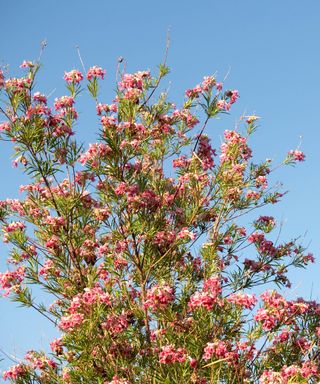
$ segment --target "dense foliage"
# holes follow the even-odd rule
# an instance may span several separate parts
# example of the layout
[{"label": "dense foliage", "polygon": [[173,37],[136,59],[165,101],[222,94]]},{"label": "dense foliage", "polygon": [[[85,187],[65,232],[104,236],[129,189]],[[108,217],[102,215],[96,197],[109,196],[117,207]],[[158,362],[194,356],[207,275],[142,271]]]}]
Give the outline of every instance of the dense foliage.
[{"label": "dense foliage", "polygon": [[[227,112],[239,97],[238,90],[227,90],[212,76],[205,77],[199,85],[187,91],[181,108],[170,102],[166,93],[159,90],[161,80],[169,71],[165,64],[159,66],[159,73],[155,78],[147,71],[130,74],[120,72],[115,97],[110,104],[102,104],[97,93],[106,72],[96,65],[84,74],[75,69],[64,74],[68,95],[55,99],[51,108],[46,96],[35,91],[35,77],[40,67],[38,63],[26,61],[22,65],[24,78],[8,78],[0,71],[2,98],[1,112],[5,121],[0,124],[1,140],[13,142],[16,159],[12,162],[30,176],[30,184],[21,186],[21,199],[8,199],[0,202],[0,216],[4,241],[10,245],[9,270],[0,274],[0,282],[4,295],[41,313],[61,331],[61,337],[52,341],[50,353],[29,351],[23,361],[4,372],[4,378],[14,383],[98,384],[171,383],[315,383],[320,380],[319,365],[320,307],[318,303],[303,300],[289,301],[273,288],[291,285],[286,274],[290,267],[303,267],[314,258],[295,240],[280,242],[274,234],[276,222],[273,217],[259,214],[259,209],[278,202],[284,194],[268,185],[270,173],[275,169],[270,160],[255,164],[247,141],[256,128],[257,116],[243,116],[237,130],[225,130],[220,149],[213,149],[205,130],[215,118]],[[90,94],[95,102],[100,129],[97,141],[86,150],[75,140],[74,127],[78,117],[75,107],[80,93]],[[32,293],[32,285],[36,285],[53,298],[50,306],[37,302]],[[298,149],[289,152],[282,165],[304,160],[304,154]],[[259,299],[253,292],[256,286],[266,286]]]}]

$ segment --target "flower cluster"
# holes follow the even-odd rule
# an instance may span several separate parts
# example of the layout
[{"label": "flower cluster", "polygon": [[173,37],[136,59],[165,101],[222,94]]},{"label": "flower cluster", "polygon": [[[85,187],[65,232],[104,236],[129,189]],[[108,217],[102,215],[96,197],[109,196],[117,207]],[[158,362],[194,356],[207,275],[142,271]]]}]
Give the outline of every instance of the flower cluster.
[{"label": "flower cluster", "polygon": [[150,308],[153,312],[159,309],[163,309],[167,307],[167,305],[174,301],[174,297],[173,290],[170,286],[166,285],[161,285],[163,286],[155,286],[150,289],[147,291],[146,300],[144,304],[145,309],[146,308]]},{"label": "flower cluster", "polygon": [[3,273],[0,273],[0,285],[1,289],[5,291],[4,296],[8,296],[11,291],[18,291],[20,288],[22,282],[23,282],[25,274],[25,266],[21,266],[16,269],[17,270],[11,271],[7,271]]},{"label": "flower cluster", "polygon": [[221,301],[219,297],[222,291],[221,286],[221,279],[217,276],[213,276],[205,281],[204,284],[203,290],[195,292],[190,298],[189,305],[190,310],[193,310],[199,307],[203,307],[208,310],[212,310],[215,304],[221,304]]},{"label": "flower cluster", "polygon": [[247,309],[252,309],[255,305],[257,303],[257,299],[254,294],[234,293],[227,297],[227,300],[231,303],[238,305]]},{"label": "flower cluster", "polygon": [[78,83],[82,81],[83,80],[83,76],[82,73],[75,69],[69,72],[65,72],[64,76],[64,80],[69,83]]},{"label": "flower cluster", "polygon": [[99,78],[104,79],[104,75],[106,74],[106,71],[102,69],[103,68],[96,66],[94,66],[90,68],[87,73],[87,76],[86,76],[88,80],[92,80],[90,79],[101,77]]},{"label": "flower cluster", "polygon": [[171,364],[176,362],[180,363],[184,363],[186,361],[187,357],[185,349],[181,348],[177,348],[177,349],[172,345],[166,345],[161,348],[161,352],[159,354],[159,362],[162,364]]}]

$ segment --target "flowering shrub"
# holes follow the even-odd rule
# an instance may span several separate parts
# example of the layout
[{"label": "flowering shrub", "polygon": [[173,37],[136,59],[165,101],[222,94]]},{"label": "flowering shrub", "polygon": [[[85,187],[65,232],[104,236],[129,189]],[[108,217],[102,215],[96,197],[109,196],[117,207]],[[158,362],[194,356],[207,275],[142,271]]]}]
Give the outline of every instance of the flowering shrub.
[{"label": "flowering shrub", "polygon": [[[320,304],[302,299],[289,301],[275,290],[266,290],[259,299],[251,290],[258,285],[290,287],[287,273],[290,267],[303,267],[315,260],[295,240],[279,243],[271,237],[277,221],[272,216],[261,216],[258,209],[279,202],[284,193],[268,186],[268,180],[273,168],[270,159],[258,164],[253,162],[249,139],[257,127],[257,116],[244,116],[240,130],[226,130],[219,148],[214,149],[205,131],[209,121],[229,110],[239,97],[238,90],[227,90],[212,76],[205,77],[199,85],[187,90],[181,108],[170,102],[166,93],[158,91],[161,80],[169,71],[165,65],[160,65],[158,77],[147,71],[131,74],[121,73],[114,99],[108,104],[99,100],[99,83],[107,74],[101,67],[93,66],[86,74],[74,69],[64,73],[67,95],[56,98],[50,107],[48,98],[35,89],[35,79],[40,65],[26,60],[21,66],[25,74],[20,78],[8,78],[0,71],[0,89],[7,102],[0,107],[3,119],[0,125],[1,139],[14,142],[15,159],[13,165],[21,168],[30,176],[30,183],[20,187],[21,199],[0,201],[0,216],[4,241],[10,245],[9,270],[0,274],[0,286],[4,294],[42,314],[61,331],[61,336],[50,343],[51,353],[28,351],[23,361],[4,372],[2,377],[14,383],[98,384],[171,383],[315,383],[320,381],[319,364]],[[84,150],[74,137],[78,113],[76,109],[78,94],[86,90],[93,97],[100,126],[97,141]],[[34,283],[53,297],[49,307],[36,301],[30,288]],[[305,160],[304,154],[297,148],[289,152],[283,165]],[[243,227],[243,215],[256,210],[256,221]]]}]

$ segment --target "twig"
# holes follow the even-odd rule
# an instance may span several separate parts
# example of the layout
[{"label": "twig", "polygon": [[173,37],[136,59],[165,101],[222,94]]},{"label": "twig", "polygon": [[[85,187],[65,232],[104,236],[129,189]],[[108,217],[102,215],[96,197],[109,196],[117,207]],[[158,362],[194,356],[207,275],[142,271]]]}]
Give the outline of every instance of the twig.
[{"label": "twig", "polygon": [[85,74],[86,72],[86,71],[84,63],[82,59],[80,51],[80,48],[77,44],[76,48],[77,52],[82,68],[84,72]]}]

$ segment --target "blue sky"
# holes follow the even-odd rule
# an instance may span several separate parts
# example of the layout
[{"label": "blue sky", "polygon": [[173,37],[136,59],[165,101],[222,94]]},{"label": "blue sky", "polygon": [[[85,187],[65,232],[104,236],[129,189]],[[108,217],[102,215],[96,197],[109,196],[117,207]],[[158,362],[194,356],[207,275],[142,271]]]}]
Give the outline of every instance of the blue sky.
[{"label": "blue sky", "polygon": [[[23,60],[37,58],[41,41],[45,39],[49,42],[42,58],[43,66],[38,82],[39,90],[57,97],[65,93],[62,77],[65,70],[81,67],[76,50],[78,44],[86,66],[100,65],[108,71],[103,93],[110,102],[114,85],[117,60],[120,55],[125,58],[128,72],[147,69],[154,70],[162,60],[165,48],[167,30],[170,29],[170,47],[168,63],[172,71],[165,85],[169,87],[172,101],[182,100],[185,89],[197,84],[204,75],[215,73],[222,80],[227,73],[226,87],[239,89],[241,97],[231,115],[218,122],[213,122],[207,127],[214,144],[219,145],[222,129],[232,129],[239,116],[244,113],[261,115],[261,127],[251,142],[257,159],[271,158],[280,161],[288,150],[296,148],[302,138],[301,148],[307,154],[306,162],[295,168],[286,168],[279,171],[273,180],[283,182],[285,189],[290,191],[285,200],[274,208],[272,213],[283,223],[282,239],[303,235],[318,259],[317,263],[307,270],[293,273],[293,291],[291,297],[302,295],[320,299],[319,268],[319,220],[320,212],[318,196],[320,186],[318,166],[320,162],[320,145],[319,84],[320,52],[318,46],[320,38],[320,2],[312,0],[242,0],[218,1],[214,0],[184,1],[151,1],[131,0],[113,1],[82,0],[56,1],[17,0],[13,2],[1,2],[0,47],[0,64],[9,64],[12,75],[17,75],[17,68]],[[44,320],[4,299],[0,299],[0,348],[21,357],[26,349],[46,347],[54,333]],[[21,173],[12,169],[9,159],[12,150],[7,143],[0,143],[1,179],[0,198],[18,196],[17,189],[25,180]],[[97,128],[85,115],[92,106],[83,102],[80,107],[79,138],[86,142],[93,142]],[[0,246],[0,266],[4,269],[7,252],[6,246]],[[0,365],[2,369],[7,365],[7,361]]]}]

